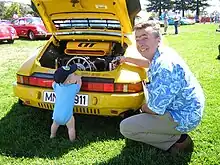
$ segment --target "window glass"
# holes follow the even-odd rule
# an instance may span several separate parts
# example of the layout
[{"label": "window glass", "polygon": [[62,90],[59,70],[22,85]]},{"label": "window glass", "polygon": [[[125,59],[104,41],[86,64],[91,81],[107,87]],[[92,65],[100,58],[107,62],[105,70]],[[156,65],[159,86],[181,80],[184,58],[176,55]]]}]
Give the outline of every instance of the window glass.
[{"label": "window glass", "polygon": [[25,20],[23,19],[22,18],[19,22],[20,25],[24,25],[25,24]]},{"label": "window glass", "polygon": [[13,19],[12,24],[17,25],[19,25],[19,20],[14,20]]},{"label": "window glass", "polygon": [[32,24],[32,19],[28,18],[27,20],[26,18],[26,23],[28,24]]}]

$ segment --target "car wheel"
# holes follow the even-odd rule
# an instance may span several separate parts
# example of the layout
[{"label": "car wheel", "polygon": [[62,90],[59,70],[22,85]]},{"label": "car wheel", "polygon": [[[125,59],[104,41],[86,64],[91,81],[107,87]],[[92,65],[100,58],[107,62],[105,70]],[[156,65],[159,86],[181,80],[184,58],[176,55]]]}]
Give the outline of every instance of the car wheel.
[{"label": "car wheel", "polygon": [[18,99],[18,104],[23,106],[24,104],[22,100],[20,99]]},{"label": "car wheel", "polygon": [[7,41],[9,44],[13,44],[14,42],[14,40],[12,38],[11,40],[7,40]]},{"label": "car wheel", "polygon": [[121,119],[125,119],[134,115],[140,114],[141,113],[140,109],[136,110],[129,110],[119,115],[123,118]]},{"label": "car wheel", "polygon": [[34,32],[33,31],[29,31],[28,33],[28,37],[30,40],[34,40],[35,38]]}]

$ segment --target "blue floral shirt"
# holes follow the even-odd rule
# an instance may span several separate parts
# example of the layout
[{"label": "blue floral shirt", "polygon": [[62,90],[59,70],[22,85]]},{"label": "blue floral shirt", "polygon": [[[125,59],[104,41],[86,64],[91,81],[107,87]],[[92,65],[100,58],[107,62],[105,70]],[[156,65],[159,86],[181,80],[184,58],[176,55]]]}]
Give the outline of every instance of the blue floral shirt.
[{"label": "blue floral shirt", "polygon": [[203,91],[199,83],[186,64],[182,58],[173,50],[169,48],[164,48],[157,51],[154,56],[151,64],[148,71],[148,75],[150,83],[147,86],[149,98],[148,97],[147,103],[149,108],[156,113],[162,115],[166,112],[170,113],[174,120],[174,121],[178,123],[177,130],[183,133],[189,132],[193,129],[200,123],[203,113],[204,106],[205,102]]}]

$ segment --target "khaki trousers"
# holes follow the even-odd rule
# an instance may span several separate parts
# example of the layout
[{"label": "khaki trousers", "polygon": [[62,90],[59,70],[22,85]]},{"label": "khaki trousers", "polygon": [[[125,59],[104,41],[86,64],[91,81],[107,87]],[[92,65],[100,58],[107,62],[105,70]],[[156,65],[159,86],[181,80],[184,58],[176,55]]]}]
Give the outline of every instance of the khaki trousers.
[{"label": "khaki trousers", "polygon": [[129,139],[142,142],[164,150],[168,150],[180,137],[182,133],[178,131],[174,128],[178,125],[177,124],[173,119],[169,112],[167,112],[163,115],[153,115],[145,113],[140,114],[132,116],[123,120],[120,124],[120,131],[122,135]]}]

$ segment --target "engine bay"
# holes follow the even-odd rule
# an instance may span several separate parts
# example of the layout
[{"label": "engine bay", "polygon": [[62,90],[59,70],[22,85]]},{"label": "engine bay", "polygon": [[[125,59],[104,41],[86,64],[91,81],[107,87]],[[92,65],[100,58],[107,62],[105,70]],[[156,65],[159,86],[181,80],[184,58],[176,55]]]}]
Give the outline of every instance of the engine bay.
[{"label": "engine bay", "polygon": [[41,66],[49,68],[55,69],[61,66],[70,65],[74,63],[78,66],[78,70],[85,71],[97,71],[95,72],[104,71],[110,71],[115,69],[120,63],[120,56],[123,56],[127,47],[125,43],[122,48],[121,43],[111,42],[91,41],[93,42],[77,41],[61,41],[60,43],[59,41],[59,46],[56,46],[52,43],[50,44],[39,60]]}]

